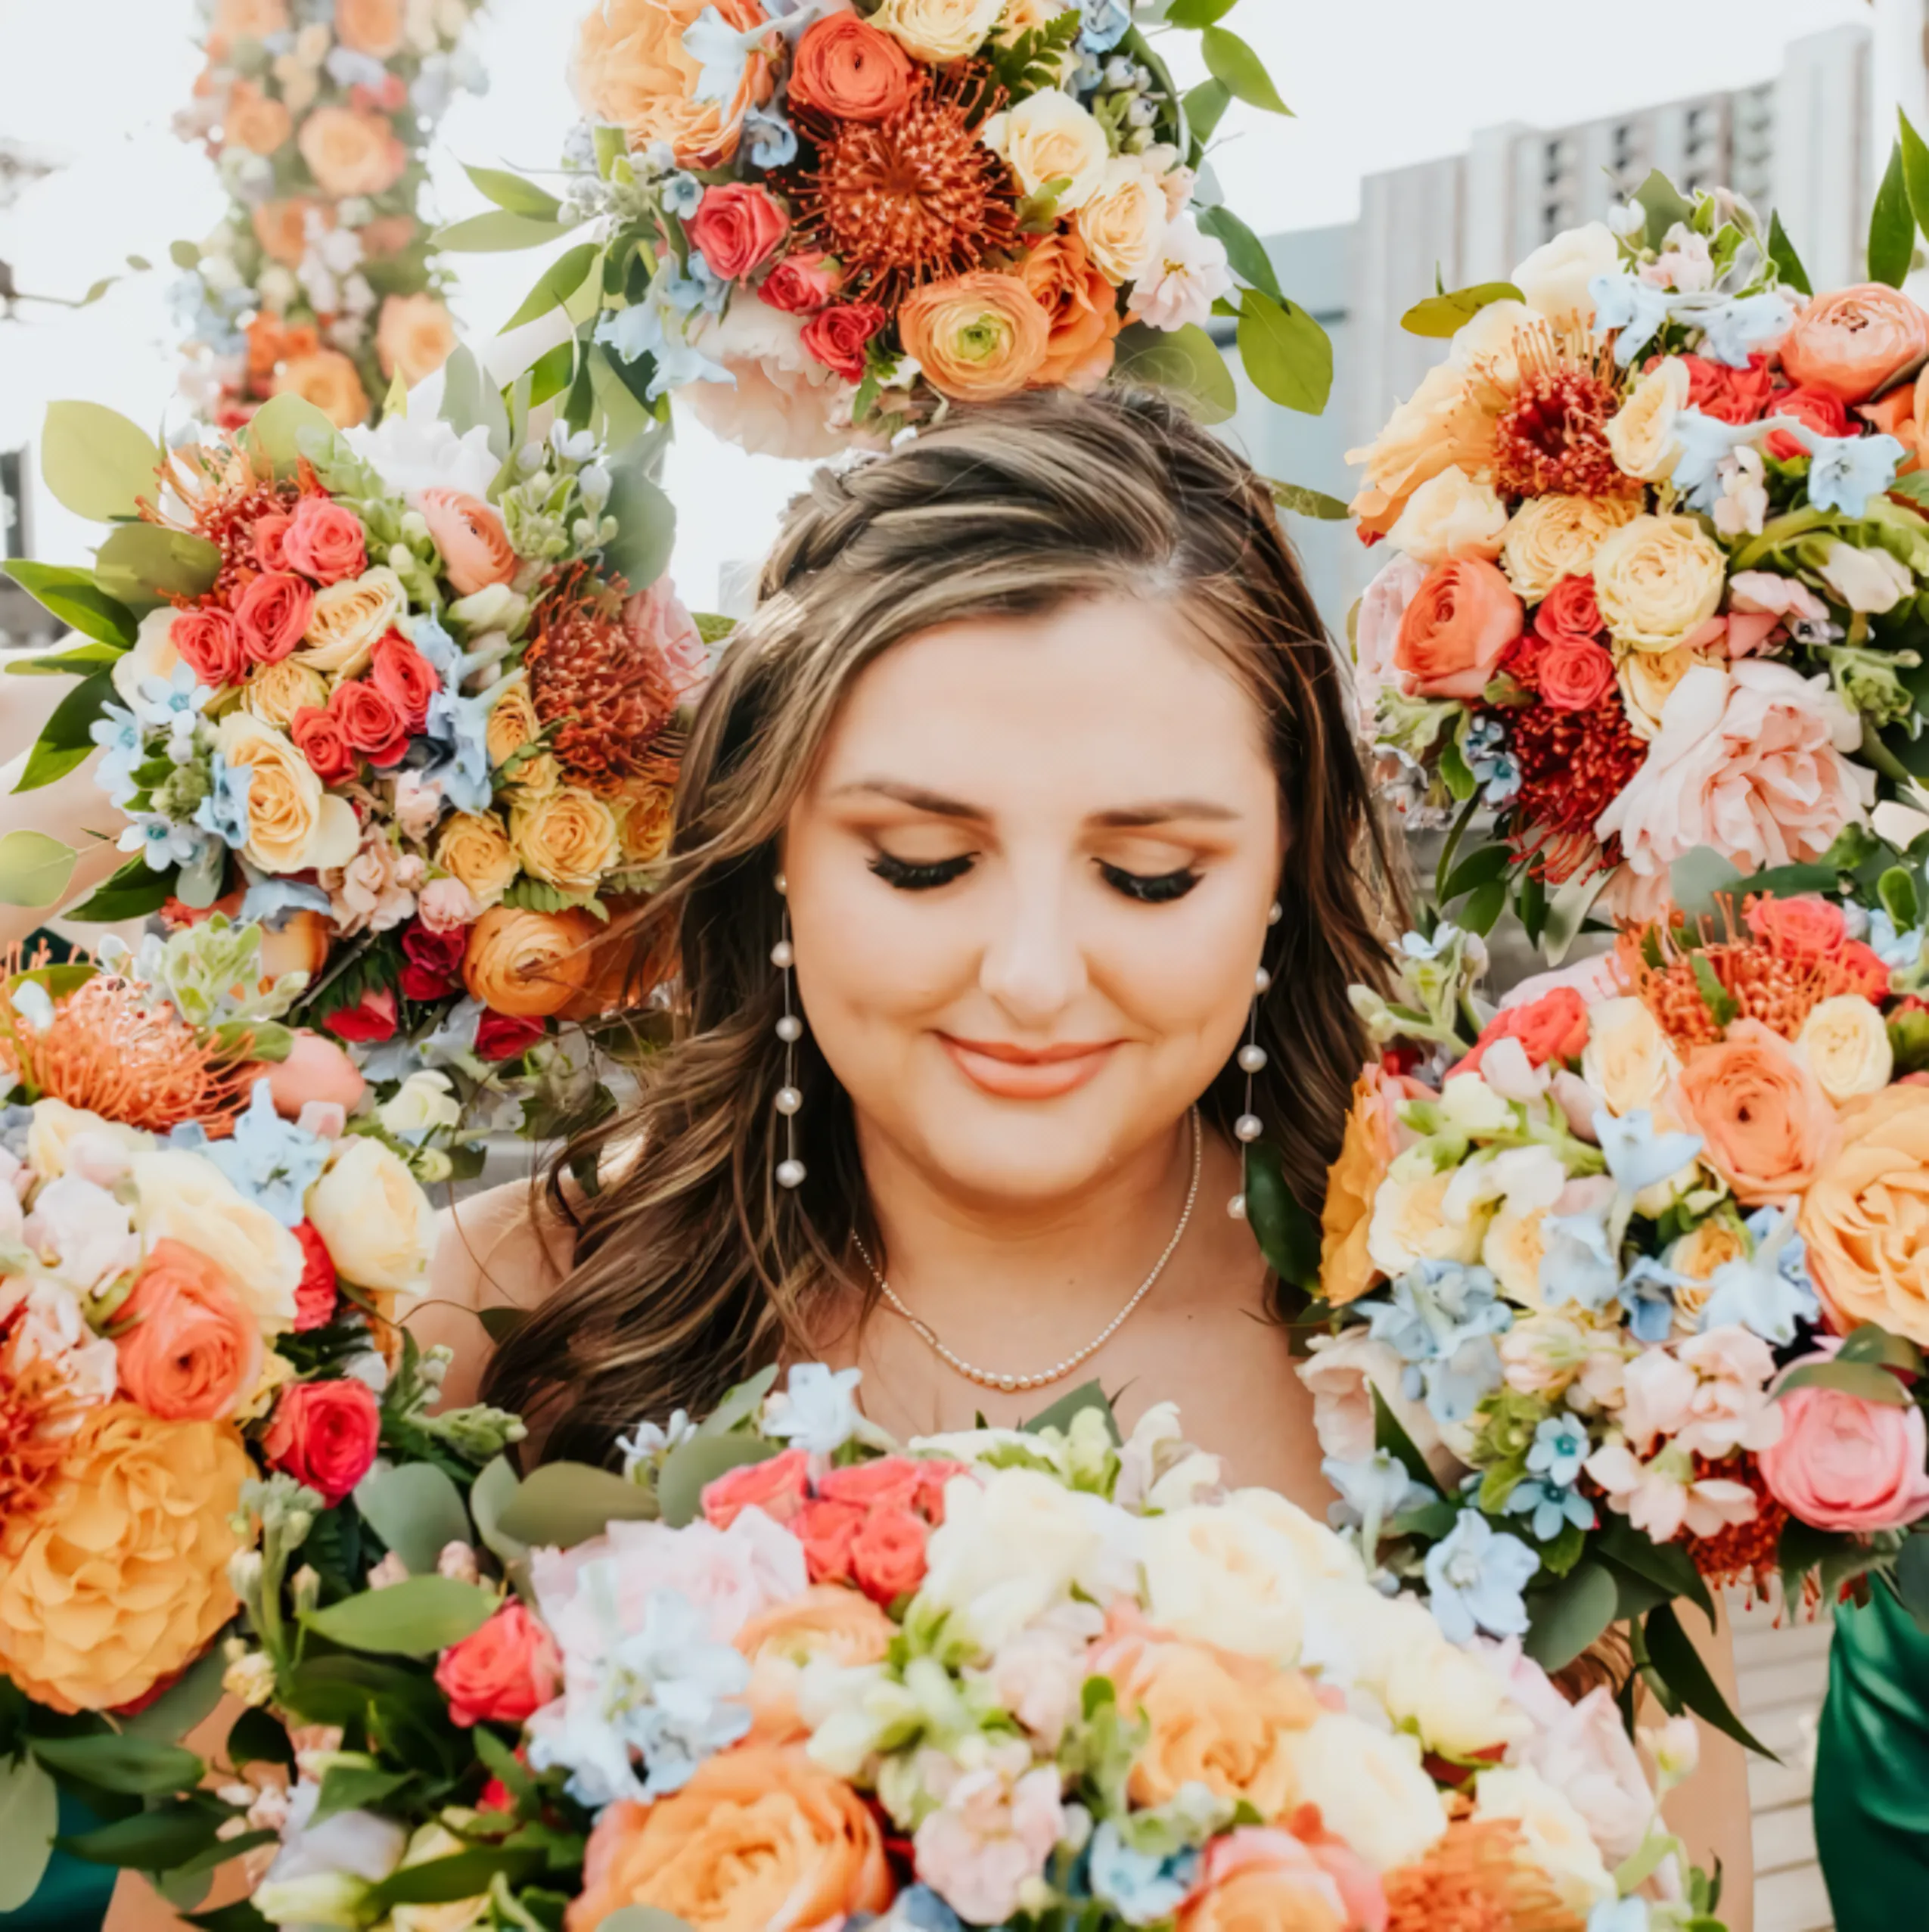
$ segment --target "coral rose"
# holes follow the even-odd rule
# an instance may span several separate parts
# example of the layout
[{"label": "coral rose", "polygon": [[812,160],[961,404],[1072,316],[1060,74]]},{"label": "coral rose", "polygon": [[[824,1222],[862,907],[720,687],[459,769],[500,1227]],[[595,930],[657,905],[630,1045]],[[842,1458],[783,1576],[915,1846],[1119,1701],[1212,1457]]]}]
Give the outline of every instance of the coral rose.
[{"label": "coral rose", "polygon": [[[793,250],[773,265],[756,292],[765,305],[787,314],[809,315],[824,306],[841,287],[842,273],[834,259],[820,250]],[[854,20],[852,15],[839,15],[838,20]]]},{"label": "coral rose", "polygon": [[377,641],[372,655],[368,679],[388,701],[408,731],[420,731],[425,724],[430,700],[442,687],[435,670],[408,641],[397,632],[390,632]]},{"label": "coral rose", "polygon": [[347,865],[359,841],[359,829],[354,809],[346,800],[328,794],[306,758],[288,739],[243,711],[223,717],[216,729],[216,747],[231,767],[249,769],[248,838],[241,850],[249,862],[266,872],[284,874]]},{"label": "coral rose", "polygon": [[1562,577],[1551,586],[1534,614],[1533,627],[1536,635],[1549,645],[1598,642],[1604,630],[1591,574]]},{"label": "coral rose", "polygon": [[338,428],[356,427],[368,414],[368,399],[353,359],[336,349],[321,349],[291,358],[283,364],[275,379],[274,394],[297,394],[321,411]]},{"label": "coral rose", "polygon": [[1689,1055],[1676,1087],[1685,1126],[1703,1137],[1704,1159],[1727,1181],[1738,1200],[1750,1206],[1780,1201],[1808,1187],[1833,1160],[1841,1142],[1841,1129],[1834,1110],[1811,1070],[1781,1037],[1759,1020],[1744,1017],[1732,1023],[1723,1041],[1698,1048]]},{"label": "coral rose", "polygon": [[1483,691],[1503,651],[1522,633],[1523,607],[1498,567],[1478,558],[1460,558],[1441,564],[1430,572],[1402,617],[1394,661],[1397,669],[1411,676],[1422,695],[1475,698]]},{"label": "coral rose", "polygon": [[1018,273],[1048,317],[1049,331],[1045,355],[1030,380],[1035,387],[1063,387],[1083,393],[1096,387],[1110,371],[1123,318],[1112,284],[1092,262],[1085,246],[1074,230],[1062,230],[1044,235],[1032,247],[1019,265]]},{"label": "coral rose", "polygon": [[695,215],[686,223],[686,233],[717,276],[727,282],[748,275],[770,257],[788,229],[788,219],[781,207],[766,189],[754,183],[733,181],[705,188]]},{"label": "coral rose", "polygon": [[486,909],[497,904],[520,870],[520,863],[500,819],[492,813],[457,813],[451,815],[439,834],[434,853],[435,862],[462,884],[478,905]]},{"label": "coral rose", "polygon": [[176,1241],[163,1240],[152,1248],[116,1322],[128,1325],[116,1334],[121,1387],[129,1397],[150,1413],[166,1419],[212,1421],[230,1415],[259,1381],[263,1353],[260,1330],[220,1269],[205,1256]]},{"label": "coral rose", "polygon": [[1542,700],[1553,709],[1573,711],[1589,710],[1616,686],[1617,672],[1612,654],[1592,640],[1564,640],[1544,644],[1534,658],[1534,678]]},{"label": "coral rose", "polygon": [[334,0],[334,22],[336,38],[346,47],[379,61],[387,61],[401,49],[403,42],[403,18],[402,0]]},{"label": "coral rose", "polygon": [[915,1591],[925,1574],[929,1528],[921,1518],[905,1510],[873,1508],[853,1539],[848,1552],[852,1576],[860,1590],[871,1600],[886,1605]]},{"label": "coral rose", "polygon": [[724,26],[741,33],[763,25],[768,15],[756,0],[603,0],[582,21],[573,64],[573,80],[578,100],[594,118],[623,128],[633,152],[666,141],[682,168],[708,168],[725,164],[736,155],[744,113],[769,98],[772,85],[771,63],[754,54],[745,61],[730,96],[721,101],[701,98],[702,62],[684,45],[684,36],[710,6]]},{"label": "coral rose", "polygon": [[1923,1346],[1929,1346],[1929,1086],[1899,1085],[1851,1105],[1844,1112],[1840,1150],[1819,1175],[1803,1201],[1797,1226],[1806,1247],[1807,1264],[1836,1327],[1844,1331],[1865,1322],[1878,1322]]},{"label": "coral rose", "polygon": [[297,196],[268,201],[256,206],[251,212],[251,224],[258,242],[270,259],[291,269],[298,267],[308,251],[308,217],[312,213],[321,216],[325,226],[332,225],[332,213],[324,203],[313,197]]},{"label": "coral rose", "polygon": [[1569,1061],[1581,1056],[1589,1038],[1589,1010],[1580,992],[1571,986],[1561,986],[1530,1002],[1505,1008],[1483,1028],[1474,1047],[1452,1070],[1456,1074],[1476,1071],[1487,1050],[1500,1039],[1513,1039],[1520,1042],[1530,1067]]},{"label": "coral rose", "polygon": [[1076,227],[1095,266],[1116,286],[1135,281],[1151,264],[1163,239],[1168,219],[1163,188],[1159,179],[1140,157],[1121,154],[1108,161],[1095,185],[1074,213]]},{"label": "coral rose", "polygon": [[298,149],[321,191],[331,199],[382,195],[396,184],[408,166],[408,150],[396,135],[387,116],[334,105],[318,107],[303,122],[297,141]]},{"label": "coral rose", "polygon": [[524,868],[533,876],[567,893],[592,893],[617,862],[620,851],[617,824],[610,807],[592,794],[576,787],[559,787],[513,807],[510,827],[511,841]]},{"label": "coral rose", "polygon": [[[1851,426],[1846,407],[1840,399],[1824,388],[1810,387],[1792,389],[1778,393],[1774,399],[1774,415],[1790,416],[1824,436],[1840,438],[1851,433]],[[1763,445],[1769,454],[1785,462],[1804,459],[1810,454],[1805,444],[1787,430],[1775,430],[1769,435]]]},{"label": "coral rose", "polygon": [[337,684],[330,695],[328,710],[338,723],[348,746],[379,768],[397,766],[408,748],[408,733],[405,722],[388,698],[371,683],[346,679]]},{"label": "coral rose", "polygon": [[[281,566],[267,565],[300,572],[324,586],[361,575],[367,566],[365,538],[361,520],[347,507],[322,495],[307,495],[300,499],[281,535]],[[312,611],[303,610],[303,629]]]},{"label": "coral rose", "polygon": [[1675,645],[1716,614],[1726,579],[1726,554],[1693,517],[1642,514],[1605,536],[1596,548],[1593,570],[1595,596],[1602,618],[1617,641],[1640,651],[1662,651]]},{"label": "coral rose", "polygon": [[362,1288],[408,1294],[421,1287],[436,1238],[434,1213],[427,1197],[403,1160],[384,1143],[367,1135],[354,1135],[340,1142],[326,1170],[309,1191],[306,1204],[309,1219],[325,1241],[340,1275]]},{"label": "coral rose", "polygon": [[1207,1845],[1198,1881],[1177,1915],[1177,1932],[1344,1932],[1347,1926],[1386,1922],[1384,1896],[1376,1918],[1353,1917],[1334,1879],[1301,1839],[1285,1831],[1246,1825],[1213,1840]]},{"label": "coral rose", "polygon": [[900,307],[898,325],[905,353],[918,360],[935,388],[955,401],[988,401],[1017,392],[1033,380],[1045,359],[1050,341],[1050,318],[1024,281],[1011,275],[980,269],[952,279],[930,283],[914,291]]},{"label": "coral rose", "polygon": [[299,660],[313,669],[340,677],[354,677],[368,666],[375,641],[387,632],[405,601],[400,579],[384,564],[369,569],[358,577],[331,585],[316,595]]},{"label": "coral rose", "polygon": [[334,710],[305,705],[297,710],[287,728],[290,738],[318,778],[325,785],[337,785],[353,777],[359,761],[357,753],[349,741],[342,717]]},{"label": "coral rose", "polygon": [[797,45],[788,85],[788,99],[794,104],[819,111],[839,121],[873,123],[891,120],[908,105],[915,84],[918,70],[897,40],[848,11],[817,20],[806,30]]},{"label": "coral rose", "polygon": [[[1912,1400],[1893,1404],[1878,1402],[1826,1386],[1805,1386],[1781,1391],[1778,1401],[1784,1424],[1779,1440],[1757,1453],[1762,1476],[1771,1494],[1800,1522],[1816,1529],[1858,1534],[1901,1528],[1929,1513],[1929,1434],[1921,1410]],[[1790,1365],[1791,1368],[1832,1359],[1837,1345],[1830,1342],[1820,1353]]]},{"label": "coral rose", "polygon": [[1806,964],[1834,959],[1840,955],[1847,941],[1847,923],[1842,908],[1818,896],[1806,894],[1788,897],[1764,894],[1747,902],[1744,917],[1750,934],[1768,945],[1776,956]]},{"label": "coral rose", "polygon": [[262,1447],[269,1463],[319,1493],[330,1508],[340,1503],[355,1487],[374,1461],[380,1436],[381,1417],[376,1397],[365,1383],[351,1377],[334,1380],[297,1383],[281,1391]]},{"label": "coral rose", "polygon": [[233,83],[221,120],[225,141],[263,157],[271,156],[287,141],[294,128],[289,110],[281,101],[269,96],[253,82],[242,79]]},{"label": "coral rose", "polygon": [[457,343],[455,328],[446,306],[433,294],[421,291],[407,296],[389,294],[383,301],[377,328],[376,347],[379,365],[385,377],[393,378],[399,374],[405,387],[412,387],[442,367]]},{"label": "coral rose", "polygon": [[1873,396],[1921,363],[1929,352],[1929,314],[1901,290],[1872,283],[1830,292],[1812,299],[1800,312],[1779,347],[1782,370],[1795,384],[1823,390],[1845,403],[1858,403]]},{"label": "coral rose", "polygon": [[867,365],[866,345],[885,327],[889,318],[883,306],[872,303],[842,303],[822,309],[807,321],[800,337],[803,347],[819,362],[850,382],[862,380]]},{"label": "coral rose", "polygon": [[517,1017],[541,1017],[558,1012],[586,987],[595,965],[589,946],[598,933],[597,923],[590,914],[573,911],[556,915],[498,907],[486,912],[474,927],[463,965],[464,983],[471,995],[494,1011]]},{"label": "coral rose", "polygon": [[327,1325],[332,1321],[339,1302],[339,1280],[324,1241],[306,1219],[297,1222],[293,1231],[304,1253],[305,1265],[302,1281],[297,1291],[297,1312],[294,1325],[295,1333],[305,1333]]},{"label": "coral rose", "polygon": [[1766,356],[1758,353],[1751,355],[1746,368],[1738,369],[1693,355],[1685,354],[1679,359],[1690,375],[1688,404],[1706,416],[1737,425],[1758,420],[1769,411],[1775,398],[1774,377]]},{"label": "coral rose", "polygon": [[893,1891],[877,1819],[853,1790],[796,1749],[747,1744],[706,1759],[682,1789],[651,1804],[619,1803],[604,1811],[592,1833],[585,1856],[584,1890],[565,1912],[565,1932],[591,1932],[611,1914],[629,1906],[652,1907],[675,1916],[695,1932],[762,1932],[778,1925],[789,1932],[830,1932],[853,1914],[883,1911]]},{"label": "coral rose", "polygon": [[1322,1218],[1320,1294],[1336,1306],[1357,1300],[1380,1278],[1366,1248],[1375,1197],[1396,1149],[1394,1115],[1384,1076],[1377,1067],[1369,1067],[1354,1084],[1340,1153],[1328,1176]]},{"label": "coral rose", "polygon": [[704,1519],[716,1530],[727,1530],[745,1508],[756,1508],[774,1522],[782,1524],[793,1520],[809,1496],[809,1456],[806,1450],[797,1447],[758,1462],[742,1465],[704,1486],[700,1499]]},{"label": "coral rose", "polygon": [[92,1410],[73,1438],[47,1505],[30,1515],[16,1515],[0,1528],[0,1670],[33,1701],[61,1713],[114,1709],[138,1699],[194,1660],[236,1609],[227,1565],[241,1545],[229,1522],[253,1467],[235,1428],[225,1422],[163,1421],[126,1402],[113,1402]]},{"label": "coral rose", "polygon": [[800,1596],[751,1617],[731,1640],[751,1665],[751,1681],[744,1697],[754,1714],[750,1744],[777,1744],[803,1742],[810,1733],[798,1710],[798,1694],[805,1667],[821,1659],[843,1670],[882,1663],[898,1628],[868,1596],[833,1584],[813,1585]]},{"label": "coral rose", "polygon": [[169,641],[180,660],[188,665],[198,682],[217,691],[241,682],[247,675],[250,660],[231,613],[211,604],[177,613],[169,632]]},{"label": "coral rose", "polygon": [[436,1684],[449,1699],[450,1721],[464,1728],[484,1722],[519,1725],[556,1695],[560,1685],[561,1656],[548,1632],[520,1601],[512,1600],[494,1613],[478,1629],[441,1652],[433,1674]]},{"label": "coral rose", "polygon": [[438,487],[421,491],[417,505],[443,558],[445,572],[459,596],[468,596],[494,583],[507,583],[514,573],[517,559],[498,511],[482,499],[452,489]]},{"label": "coral rose", "polygon": [[287,657],[301,640],[312,613],[314,592],[302,578],[288,572],[267,572],[253,579],[234,607],[235,626],[249,660],[256,665],[274,665]]}]

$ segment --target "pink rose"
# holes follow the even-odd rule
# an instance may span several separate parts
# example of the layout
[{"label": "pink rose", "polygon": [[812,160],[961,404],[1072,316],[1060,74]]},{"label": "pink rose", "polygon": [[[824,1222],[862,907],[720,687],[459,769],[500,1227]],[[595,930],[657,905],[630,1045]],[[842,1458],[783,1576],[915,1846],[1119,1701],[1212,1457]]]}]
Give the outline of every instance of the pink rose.
[{"label": "pink rose", "polygon": [[759,1508],[775,1523],[787,1523],[796,1517],[809,1495],[809,1455],[802,1449],[791,1449],[772,1458],[740,1466],[705,1486],[701,1498],[705,1520],[719,1530],[727,1530],[744,1510],[753,1507]]},{"label": "pink rose", "polygon": [[449,1718],[459,1727],[486,1722],[519,1725],[556,1696],[561,1661],[554,1638],[520,1601],[511,1600],[495,1612],[477,1630],[441,1652],[433,1674],[435,1682],[449,1699]]},{"label": "pink rose", "polygon": [[853,1576],[859,1587],[873,1601],[884,1605],[917,1589],[925,1574],[928,1528],[919,1517],[903,1508],[874,1508],[851,1544],[850,1555]]},{"label": "pink rose", "polygon": [[250,661],[233,617],[227,610],[211,604],[180,610],[169,626],[169,638],[181,660],[188,665],[198,682],[216,691],[241,682],[246,677]]},{"label": "pink rose", "polygon": [[1639,1850],[1654,1815],[1654,1800],[1642,1767],[1608,1688],[1598,1686],[1572,1707],[1561,1706],[1556,1721],[1539,1732],[1521,1749],[1520,1760],[1573,1803],[1609,1863],[1619,1863]]},{"label": "pink rose", "polygon": [[353,1491],[374,1460],[381,1425],[376,1396],[365,1383],[350,1377],[337,1380],[298,1383],[283,1391],[262,1447],[269,1463],[320,1493],[328,1507],[334,1508]]},{"label": "pink rose", "polygon": [[426,722],[430,700],[442,688],[436,672],[408,640],[393,630],[377,641],[374,646],[368,679],[390,704],[410,733],[421,731]]},{"label": "pink rose", "polygon": [[418,912],[423,924],[433,932],[446,933],[474,924],[483,910],[466,887],[452,877],[434,879],[424,886],[418,897]]},{"label": "pink rose", "polygon": [[363,526],[353,512],[325,495],[303,496],[280,539],[285,567],[302,573],[325,586],[362,574],[367,565]]},{"label": "pink rose", "polygon": [[791,314],[812,314],[828,303],[841,286],[842,273],[834,259],[821,250],[790,253],[773,265],[757,290],[763,300],[770,306]]},{"label": "pink rose", "polygon": [[249,584],[235,607],[234,620],[244,648],[251,662],[265,665],[278,663],[294,649],[305,632],[313,607],[314,591],[301,578],[290,573],[268,573],[256,577]]},{"label": "pink rose", "polygon": [[630,638],[640,649],[655,651],[676,696],[687,699],[703,685],[709,673],[709,652],[691,614],[677,597],[673,580],[666,576],[626,600],[622,623]]},{"label": "pink rose", "polygon": [[781,207],[763,187],[738,181],[706,188],[697,212],[687,225],[688,235],[719,278],[729,282],[748,275],[768,258],[788,229],[788,220]]},{"label": "pink rose", "polygon": [[394,783],[393,806],[396,825],[405,838],[418,843],[425,840],[437,822],[443,809],[443,797],[441,781],[411,769],[399,772]]},{"label": "pink rose", "polygon": [[1395,554],[1368,586],[1361,599],[1355,626],[1355,693],[1360,726],[1364,730],[1371,726],[1381,691],[1390,689],[1404,694],[1411,691],[1412,681],[1397,668],[1396,657],[1402,622],[1406,610],[1427,574],[1426,568],[1402,552]]},{"label": "pink rose", "polygon": [[[1813,1528],[1856,1533],[1901,1528],[1929,1513],[1929,1437],[1922,1412],[1912,1401],[1892,1406],[1826,1387],[1806,1386],[1785,1390],[1778,1399],[1785,1422],[1781,1440],[1758,1457],[1762,1476],[1771,1494],[1798,1520]],[[1830,1337],[1795,1366],[1832,1358],[1840,1344]]]}]

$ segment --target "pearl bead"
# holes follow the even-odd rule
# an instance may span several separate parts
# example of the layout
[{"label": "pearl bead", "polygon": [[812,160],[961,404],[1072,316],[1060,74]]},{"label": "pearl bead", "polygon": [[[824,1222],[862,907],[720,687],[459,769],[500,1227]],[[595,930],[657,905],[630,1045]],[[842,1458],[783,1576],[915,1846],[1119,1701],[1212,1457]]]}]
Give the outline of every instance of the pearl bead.
[{"label": "pearl bead", "polygon": [[801,1038],[803,1031],[802,1021],[794,1015],[785,1014],[777,1020],[775,1028],[777,1038],[787,1043],[794,1043]]},{"label": "pearl bead", "polygon": [[1272,983],[1272,976],[1266,968],[1261,967],[1256,971],[1253,983],[1255,992],[1262,995],[1269,990]]},{"label": "pearl bead", "polygon": [[800,1090],[794,1087],[787,1086],[779,1089],[775,1097],[775,1107],[778,1114],[787,1116],[794,1115],[800,1110],[803,1097]]},{"label": "pearl bead", "polygon": [[1276,900],[1269,906],[1267,924],[1270,926],[1276,925],[1283,917],[1283,909],[1280,903]]},{"label": "pearl bead", "polygon": [[1009,1392],[1014,1390],[1017,1385],[1017,1378],[1010,1374],[999,1376],[997,1384],[1002,1391]]},{"label": "pearl bead", "polygon": [[1263,1123],[1256,1115],[1244,1113],[1235,1121],[1233,1130],[1235,1138],[1242,1143],[1249,1143],[1259,1140],[1263,1132]]},{"label": "pearl bead", "polygon": [[1236,1061],[1241,1070],[1250,1074],[1257,1073],[1268,1064],[1268,1057],[1264,1049],[1256,1045],[1250,1043],[1239,1048]]},{"label": "pearl bead", "polygon": [[793,1191],[801,1185],[806,1176],[806,1170],[803,1163],[793,1157],[778,1162],[775,1171],[775,1178],[778,1185]]},{"label": "pearl bead", "polygon": [[1228,1203],[1227,1210],[1229,1218],[1235,1221],[1244,1221],[1247,1215],[1246,1197],[1241,1193],[1233,1196]]},{"label": "pearl bead", "polygon": [[775,874],[774,882],[775,890],[780,896],[786,894],[787,891],[787,881],[786,874],[781,871]]},{"label": "pearl bead", "polygon": [[787,970],[792,967],[794,962],[794,952],[791,942],[782,939],[771,949],[770,956],[772,964],[779,968]]}]

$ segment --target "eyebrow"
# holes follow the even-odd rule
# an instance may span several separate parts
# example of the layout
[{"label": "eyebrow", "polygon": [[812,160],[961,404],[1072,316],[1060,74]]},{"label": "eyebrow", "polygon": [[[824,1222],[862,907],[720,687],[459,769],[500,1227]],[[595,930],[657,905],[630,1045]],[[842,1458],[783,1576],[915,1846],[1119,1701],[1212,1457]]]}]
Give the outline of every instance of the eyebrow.
[{"label": "eyebrow", "polygon": [[[1092,815],[1092,823],[1110,829],[1142,828],[1181,821],[1235,822],[1241,815],[1225,805],[1205,800],[1179,797],[1121,807]],[[934,816],[982,822],[991,816],[983,808],[927,791],[923,787],[884,778],[867,778],[838,787],[829,795],[834,798],[862,793],[884,797]]]}]

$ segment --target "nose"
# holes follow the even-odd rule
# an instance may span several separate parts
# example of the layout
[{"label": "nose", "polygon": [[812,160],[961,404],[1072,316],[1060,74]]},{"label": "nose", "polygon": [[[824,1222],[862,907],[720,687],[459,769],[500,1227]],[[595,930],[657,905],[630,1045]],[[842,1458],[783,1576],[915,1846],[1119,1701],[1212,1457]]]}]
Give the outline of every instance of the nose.
[{"label": "nose", "polygon": [[1064,879],[1053,876],[1015,879],[1001,910],[1000,923],[983,950],[979,974],[980,988],[1017,1025],[1033,1030],[1046,1028],[1086,992],[1089,982],[1084,951],[1073,929]]}]

